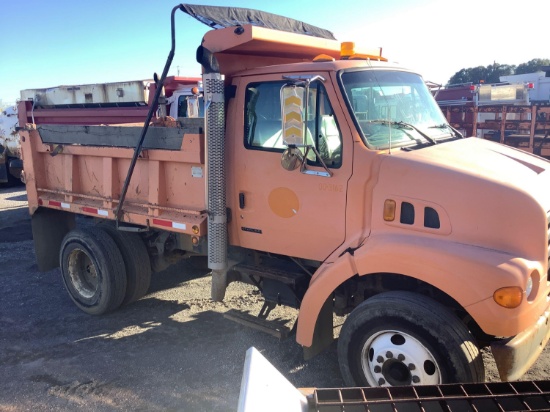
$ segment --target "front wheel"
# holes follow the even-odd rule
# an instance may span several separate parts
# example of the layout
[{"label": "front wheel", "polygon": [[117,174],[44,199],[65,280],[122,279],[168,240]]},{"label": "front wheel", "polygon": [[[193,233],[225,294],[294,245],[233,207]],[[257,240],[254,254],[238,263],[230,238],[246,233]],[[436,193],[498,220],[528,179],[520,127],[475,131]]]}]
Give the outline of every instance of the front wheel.
[{"label": "front wheel", "polygon": [[430,298],[414,293],[399,291],[379,294],[361,303],[347,318],[342,328],[338,343],[338,358],[343,379],[347,386],[381,386],[426,385],[449,383],[478,382],[484,381],[484,367],[481,354],[473,336],[461,321],[445,307]]}]

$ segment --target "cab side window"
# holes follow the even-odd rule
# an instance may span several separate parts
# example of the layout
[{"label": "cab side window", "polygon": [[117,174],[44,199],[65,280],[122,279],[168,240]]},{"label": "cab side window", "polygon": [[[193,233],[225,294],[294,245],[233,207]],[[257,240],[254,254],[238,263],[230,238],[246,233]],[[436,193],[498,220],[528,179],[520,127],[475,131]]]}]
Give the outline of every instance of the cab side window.
[{"label": "cab side window", "polygon": [[282,137],[282,126],[280,100],[280,90],[284,83],[282,82],[271,82],[267,83],[260,83],[250,84],[247,88],[246,94],[245,113],[245,132],[246,146],[249,148],[280,149],[276,151],[282,151],[287,147],[283,144]]},{"label": "cab side window", "polygon": [[[249,149],[282,152],[287,148],[283,141],[280,97],[281,89],[285,82],[275,82],[252,83],[247,86],[245,108],[245,146]],[[326,165],[333,168],[337,168],[341,165],[342,141],[338,125],[325,89],[321,82],[316,81],[310,85],[308,97],[308,112],[306,122],[306,138],[307,144],[315,147]],[[308,164],[317,165],[321,163],[312,150],[308,155]]]}]

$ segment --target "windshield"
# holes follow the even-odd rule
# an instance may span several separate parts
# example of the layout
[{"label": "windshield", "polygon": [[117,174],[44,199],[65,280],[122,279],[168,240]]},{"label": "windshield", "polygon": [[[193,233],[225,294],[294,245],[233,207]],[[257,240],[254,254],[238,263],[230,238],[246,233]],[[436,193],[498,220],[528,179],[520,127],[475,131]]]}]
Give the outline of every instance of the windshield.
[{"label": "windshield", "polygon": [[343,72],[341,76],[343,86],[349,103],[361,132],[370,147],[377,149],[383,149],[414,144],[434,144],[438,139],[452,137],[453,133],[437,104],[420,76],[416,74],[394,70],[372,70],[367,70]]}]

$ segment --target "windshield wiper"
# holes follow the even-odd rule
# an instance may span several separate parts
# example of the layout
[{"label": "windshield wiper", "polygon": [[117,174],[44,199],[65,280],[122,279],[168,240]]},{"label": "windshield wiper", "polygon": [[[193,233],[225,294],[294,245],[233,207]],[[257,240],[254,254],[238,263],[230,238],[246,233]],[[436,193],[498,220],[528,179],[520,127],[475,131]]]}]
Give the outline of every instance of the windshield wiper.
[{"label": "windshield wiper", "polygon": [[441,124],[428,127],[430,128],[447,129],[451,130],[456,138],[464,138],[464,136],[456,129],[447,123],[443,123]]},{"label": "windshield wiper", "polygon": [[374,120],[370,120],[366,122],[369,123],[381,124],[391,126],[401,129],[412,129],[414,130],[427,141],[434,145],[437,144],[436,140],[426,134],[419,129],[415,126],[409,123],[402,121],[392,121],[384,119],[378,119]]}]

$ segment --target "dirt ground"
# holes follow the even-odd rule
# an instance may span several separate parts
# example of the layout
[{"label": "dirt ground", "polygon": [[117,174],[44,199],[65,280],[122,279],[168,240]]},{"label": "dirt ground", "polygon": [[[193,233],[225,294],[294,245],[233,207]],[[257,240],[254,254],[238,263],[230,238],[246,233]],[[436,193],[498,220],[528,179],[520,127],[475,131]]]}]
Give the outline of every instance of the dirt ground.
[{"label": "dirt ground", "polygon": [[[209,280],[205,270],[195,263],[183,262],[153,277],[150,291],[144,298],[109,315],[100,317],[89,316],[77,309],[64,289],[59,269],[39,274],[34,257],[30,224],[24,187],[0,190],[0,411],[72,411],[80,409],[99,411],[236,411],[246,350],[254,345],[295,387],[342,387],[334,344],[328,351],[307,362],[303,361],[301,347],[291,338],[281,341],[270,335],[244,326],[224,318],[223,314],[231,308],[258,314],[262,298],[246,285],[231,284],[224,303],[210,302]],[[550,345],[523,380],[550,380]],[[296,310],[277,308],[271,316],[291,325],[297,316]],[[498,380],[490,354],[484,353],[488,382]],[[336,325],[341,325],[343,319],[337,318]]]}]

